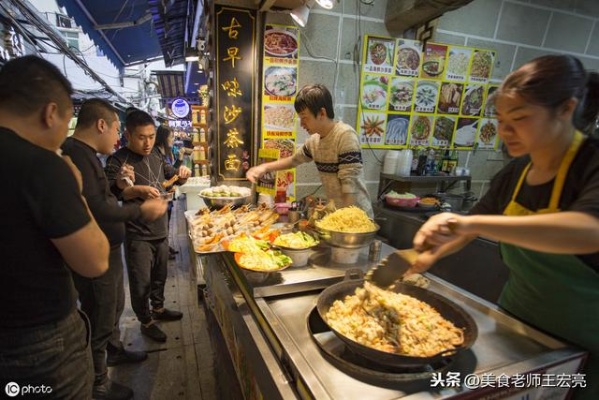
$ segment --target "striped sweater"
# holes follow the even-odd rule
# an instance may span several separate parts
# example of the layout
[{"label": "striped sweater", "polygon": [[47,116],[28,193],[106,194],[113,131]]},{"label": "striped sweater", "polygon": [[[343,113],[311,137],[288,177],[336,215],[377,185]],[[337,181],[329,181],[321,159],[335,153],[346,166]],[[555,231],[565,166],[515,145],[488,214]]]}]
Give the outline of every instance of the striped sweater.
[{"label": "striped sweater", "polygon": [[345,207],[352,204],[343,204],[342,193],[353,194],[356,200],[356,205],[366,212],[369,216],[373,218],[372,204],[365,183],[361,150],[357,134],[352,127],[342,122],[336,122],[334,128],[323,138],[318,134],[312,134],[295,154],[292,159],[294,167],[307,162],[314,161],[318,170],[328,200],[334,200],[337,208]]}]

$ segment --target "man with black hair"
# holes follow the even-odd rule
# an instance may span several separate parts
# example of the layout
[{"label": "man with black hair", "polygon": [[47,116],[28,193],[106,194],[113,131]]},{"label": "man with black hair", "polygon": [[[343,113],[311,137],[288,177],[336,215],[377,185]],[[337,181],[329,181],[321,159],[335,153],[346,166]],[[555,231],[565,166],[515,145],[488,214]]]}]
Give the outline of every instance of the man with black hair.
[{"label": "man with black hair", "polygon": [[[130,388],[110,380],[107,374],[107,364],[112,365],[143,361],[148,357],[145,352],[125,350],[120,339],[119,323],[125,302],[122,255],[121,246],[125,237],[125,221],[138,220],[152,221],[163,215],[166,210],[166,202],[161,199],[150,199],[140,204],[131,203],[121,207],[111,191],[101,163],[96,154],[108,155],[112,153],[120,131],[120,123],[117,111],[111,104],[102,99],[89,99],[83,103],[79,112],[74,135],[66,139],[62,147],[63,153],[69,156],[81,172],[83,180],[83,194],[87,201],[90,209],[110,242],[109,270],[101,277],[92,279],[74,273],[74,281],[79,294],[82,310],[88,315],[91,325],[91,342],[95,376],[93,391],[93,399],[130,399],[134,394]],[[125,178],[135,180],[133,169],[124,166],[115,184],[121,189],[128,187]]]},{"label": "man with black hair", "polygon": [[[108,268],[109,243],[106,237],[91,214],[82,193],[81,175],[69,158],[60,156],[60,146],[66,137],[73,112],[71,85],[54,65],[33,55],[9,60],[0,70],[0,174],[4,187],[9,189],[0,199],[2,227],[0,231],[0,256],[2,260],[0,271],[0,381],[49,388],[52,398],[88,399],[92,394],[93,373],[90,347],[87,339],[89,327],[86,317],[77,310],[77,295],[70,270],[89,278],[101,276]],[[7,394],[19,394],[12,391],[14,386],[6,386]]]},{"label": "man with black hair", "polygon": [[372,203],[366,187],[363,170],[363,162],[359,140],[354,128],[342,122],[334,120],[334,111],[331,93],[323,84],[305,85],[297,94],[294,105],[296,111],[300,119],[300,123],[310,136],[299,150],[294,155],[253,167],[248,170],[246,175],[249,180],[254,183],[263,175],[268,172],[284,170],[296,167],[301,164],[314,161],[318,170],[328,200],[333,200],[337,208],[353,205],[357,206],[373,217]]},{"label": "man with black hair", "polygon": [[[164,288],[167,276],[168,252],[168,230],[167,215],[163,216],[153,222],[129,221],[126,225],[125,254],[127,264],[132,307],[141,324],[141,334],[159,342],[166,342],[167,335],[157,326],[156,321],[178,320],[182,318],[182,313],[164,308]],[[166,163],[154,145],[156,138],[156,126],[152,117],[144,111],[137,110],[129,113],[126,118],[126,134],[128,145],[114,153],[107,161],[105,170],[113,191],[123,199],[124,204],[140,203],[148,199],[159,198],[166,195],[162,182],[177,174],[179,178],[178,183],[184,183],[191,174],[189,168],[182,166],[177,169]],[[118,184],[121,168],[128,165],[133,166],[135,173],[134,185],[122,189]],[[148,302],[152,303],[151,311]]]}]

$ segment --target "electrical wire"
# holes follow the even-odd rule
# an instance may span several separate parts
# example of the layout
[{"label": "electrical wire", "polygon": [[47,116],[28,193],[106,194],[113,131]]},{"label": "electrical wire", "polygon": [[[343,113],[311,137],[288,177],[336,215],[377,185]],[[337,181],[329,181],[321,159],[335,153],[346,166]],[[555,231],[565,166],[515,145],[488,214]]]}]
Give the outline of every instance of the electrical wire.
[{"label": "electrical wire", "polygon": [[[356,46],[359,50],[362,37],[362,31],[361,27],[362,23],[361,16],[361,12],[358,12],[356,20],[357,22],[357,31],[358,35],[354,47],[355,54],[358,58],[361,53],[360,51],[356,51]],[[365,114],[363,109],[359,105],[361,100],[360,95],[361,71],[361,57],[358,63],[358,71],[357,76],[358,80],[357,84],[358,90],[358,108],[361,112],[359,116],[360,116],[359,121],[364,121]],[[369,141],[366,141],[366,148],[369,149],[373,157],[376,159],[379,166],[383,166],[383,160],[378,157],[374,149]],[[356,0],[356,6],[359,11],[360,9],[360,4],[364,4],[371,5],[375,0],[370,0],[370,3],[365,3],[364,0]],[[361,126],[361,122],[358,122],[358,135],[360,134],[359,130]]]}]

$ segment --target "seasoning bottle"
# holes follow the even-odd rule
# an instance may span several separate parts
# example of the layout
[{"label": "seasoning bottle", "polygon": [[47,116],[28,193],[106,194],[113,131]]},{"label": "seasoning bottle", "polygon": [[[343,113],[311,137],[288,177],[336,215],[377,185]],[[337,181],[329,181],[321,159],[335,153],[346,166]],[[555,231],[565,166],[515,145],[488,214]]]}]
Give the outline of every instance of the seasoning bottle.
[{"label": "seasoning bottle", "polygon": [[206,142],[206,132],[204,128],[202,126],[199,130],[199,142],[203,142],[202,143]]},{"label": "seasoning bottle", "polygon": [[201,161],[206,160],[206,151],[204,147],[205,146],[198,146],[199,148],[199,160]]},{"label": "seasoning bottle", "polygon": [[202,164],[201,167],[201,176],[207,176],[208,174],[208,168],[206,164]]},{"label": "seasoning bottle", "polygon": [[201,160],[200,150],[201,146],[195,146],[193,150],[192,157],[193,161],[196,162]]},{"label": "seasoning bottle", "polygon": [[380,260],[382,243],[380,240],[375,240],[370,244],[369,251],[369,255],[368,257],[370,261],[374,261],[377,262]]},{"label": "seasoning bottle", "polygon": [[192,141],[193,143],[197,143],[201,141],[200,136],[197,129],[195,128],[191,131],[193,132],[193,136]]},{"label": "seasoning bottle", "polygon": [[203,108],[201,109],[200,110],[200,114],[199,112],[200,120],[200,124],[206,124],[206,110],[207,109]]},{"label": "seasoning bottle", "polygon": [[199,177],[200,175],[200,165],[198,164],[197,163],[194,167],[194,176]]}]

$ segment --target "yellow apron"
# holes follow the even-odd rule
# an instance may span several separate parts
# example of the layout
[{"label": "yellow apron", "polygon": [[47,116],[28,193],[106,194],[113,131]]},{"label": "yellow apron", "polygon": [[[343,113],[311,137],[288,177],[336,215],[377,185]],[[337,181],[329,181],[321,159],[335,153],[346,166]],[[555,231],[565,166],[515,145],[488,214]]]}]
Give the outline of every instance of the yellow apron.
[{"label": "yellow apron", "polygon": [[[585,369],[588,388],[576,391],[576,399],[599,399],[599,274],[574,255],[555,254],[530,250],[515,245],[500,243],[501,254],[510,271],[509,279],[503,290],[499,300],[501,306],[524,321],[549,333],[560,337],[589,351],[591,356]],[[561,164],[555,179],[549,204],[547,208],[534,211],[529,210],[515,201],[531,165],[527,165],[520,177],[512,195],[511,201],[503,211],[504,215],[519,216],[560,212],[559,202],[569,168],[585,137],[580,132],[576,132],[574,139]]]}]

